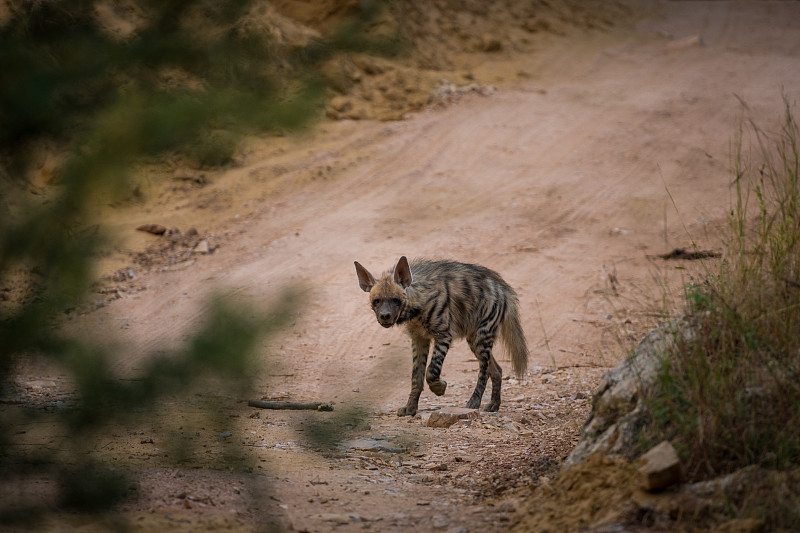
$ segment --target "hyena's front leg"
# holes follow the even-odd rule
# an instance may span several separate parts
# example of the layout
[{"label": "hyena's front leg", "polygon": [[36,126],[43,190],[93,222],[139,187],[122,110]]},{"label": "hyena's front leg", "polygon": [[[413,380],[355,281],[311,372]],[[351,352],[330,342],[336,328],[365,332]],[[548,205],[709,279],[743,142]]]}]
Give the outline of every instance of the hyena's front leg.
[{"label": "hyena's front leg", "polygon": [[440,335],[435,337],[434,352],[427,370],[426,380],[431,391],[438,396],[444,395],[447,385],[446,381],[440,379],[441,369],[452,339],[450,335]]},{"label": "hyena's front leg", "polygon": [[425,372],[430,346],[430,338],[412,335],[413,364],[412,369],[412,385],[407,404],[405,407],[400,408],[397,412],[398,416],[411,416],[415,415],[417,411],[419,398],[423,389]]}]

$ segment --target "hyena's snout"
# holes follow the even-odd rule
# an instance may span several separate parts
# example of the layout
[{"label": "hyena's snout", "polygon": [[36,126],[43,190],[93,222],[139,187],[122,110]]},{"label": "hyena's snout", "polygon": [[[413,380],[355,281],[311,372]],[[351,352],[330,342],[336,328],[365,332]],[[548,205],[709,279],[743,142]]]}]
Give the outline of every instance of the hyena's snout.
[{"label": "hyena's snout", "polygon": [[390,303],[385,303],[378,306],[375,310],[377,320],[380,325],[386,328],[388,328],[395,324],[397,320],[399,312],[399,306],[393,305]]}]

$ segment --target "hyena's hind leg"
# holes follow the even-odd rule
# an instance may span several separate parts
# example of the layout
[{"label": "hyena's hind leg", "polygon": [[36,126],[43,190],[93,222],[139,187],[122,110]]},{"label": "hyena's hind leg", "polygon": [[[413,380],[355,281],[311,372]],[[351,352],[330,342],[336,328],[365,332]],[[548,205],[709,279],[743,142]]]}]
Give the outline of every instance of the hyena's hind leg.
[{"label": "hyena's hind leg", "polygon": [[411,390],[406,406],[398,409],[397,416],[412,416],[416,414],[418,407],[418,402],[424,386],[425,378],[425,371],[431,342],[430,338],[419,335],[412,335],[413,364],[412,369],[412,383]]},{"label": "hyena's hind leg", "polygon": [[467,339],[470,348],[479,362],[479,369],[478,380],[474,391],[467,404],[467,408],[478,409],[487,384],[487,378],[491,376],[492,386],[491,398],[489,403],[486,407],[487,411],[494,412],[498,411],[501,401],[502,369],[496,361],[492,354],[492,349],[496,336],[496,332],[494,335],[486,334],[482,336],[478,335]]}]

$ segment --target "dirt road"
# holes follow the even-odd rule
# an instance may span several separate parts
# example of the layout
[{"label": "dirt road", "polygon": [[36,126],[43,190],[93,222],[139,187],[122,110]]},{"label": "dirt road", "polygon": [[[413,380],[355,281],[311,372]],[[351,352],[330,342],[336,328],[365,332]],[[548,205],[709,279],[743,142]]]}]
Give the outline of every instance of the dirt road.
[{"label": "dirt road", "polygon": [[[252,142],[237,168],[184,195],[177,206],[172,196],[111,222],[129,232],[142,222],[197,229],[216,250],[166,269],[138,270],[136,279],[118,284],[121,297],[68,323],[76,332],[105,327],[119,346],[119,372],[136,371],[144,354],[177,343],[200,322],[203,299],[216,289],[266,302],[288,284],[302,287],[307,300],[290,329],[261,348],[268,369],[259,379],[258,397],[335,402],[337,413],[359,404],[368,414],[333,452],[320,454],[305,444],[307,428],[333,414],[260,411],[245,407],[240,398],[217,398],[232,416],[225,425],[196,431],[198,464],[209,464],[229,438],[245,444],[258,461],[255,470],[175,469],[163,455],[161,425],[121,429],[97,446],[98,456],[145,469],[140,500],[125,507],[135,527],[196,530],[224,527],[251,529],[254,521],[274,521],[299,531],[498,531],[524,512],[515,498],[542,475],[552,476],[576,439],[590,408],[590,393],[605,369],[622,359],[626,345],[657,321],[662,290],[686,282],[694,265],[649,259],[678,247],[718,248],[717,230],[729,208],[729,148],[745,103],[767,130],[780,124],[783,91],[792,103],[800,97],[800,4],[793,2],[664,2],[647,5],[651,15],[632,31],[576,38],[521,60],[529,81],[485,95],[467,94],[458,103],[389,123],[343,122],[326,124],[296,140]],[[396,418],[409,390],[410,345],[401,329],[387,330],[376,324],[354,274],[354,259],[376,273],[392,267],[400,255],[452,259],[483,264],[501,273],[519,293],[523,323],[531,349],[530,370],[523,380],[506,379],[501,411],[444,429],[424,427],[424,418]],[[420,404],[422,416],[443,405],[464,406],[474,384],[478,367],[464,343],[457,343],[446,358],[443,375],[450,387],[441,399],[425,390]],[[137,234],[123,245],[137,250],[158,238]],[[172,405],[168,416],[191,416],[191,407]],[[506,375],[511,375],[509,362],[500,360]],[[57,379],[39,388],[58,387]]]}]

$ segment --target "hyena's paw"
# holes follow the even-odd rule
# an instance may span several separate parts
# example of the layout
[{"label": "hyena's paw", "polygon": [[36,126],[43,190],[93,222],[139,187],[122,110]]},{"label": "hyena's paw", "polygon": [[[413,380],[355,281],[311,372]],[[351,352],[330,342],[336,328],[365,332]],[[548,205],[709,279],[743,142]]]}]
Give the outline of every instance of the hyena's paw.
[{"label": "hyena's paw", "polygon": [[435,395],[440,396],[444,395],[446,390],[447,384],[444,380],[438,380],[433,382],[429,382],[428,385],[429,388]]},{"label": "hyena's paw", "polygon": [[409,406],[407,405],[397,410],[397,416],[413,416],[416,414],[417,408],[416,406]]},{"label": "hyena's paw", "polygon": [[484,410],[487,412],[495,412],[499,411],[500,403],[501,402],[490,402],[484,406]]},{"label": "hyena's paw", "polygon": [[469,409],[479,409],[480,407],[480,398],[471,398],[467,403],[466,407]]}]

